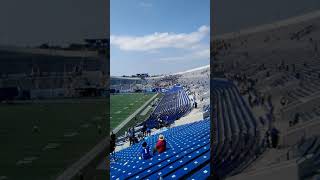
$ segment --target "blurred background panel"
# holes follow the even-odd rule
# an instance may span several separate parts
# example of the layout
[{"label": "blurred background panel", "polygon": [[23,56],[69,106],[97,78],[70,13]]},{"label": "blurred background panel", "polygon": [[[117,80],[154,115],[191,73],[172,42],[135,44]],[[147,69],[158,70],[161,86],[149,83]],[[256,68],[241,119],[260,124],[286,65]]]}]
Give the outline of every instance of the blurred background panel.
[{"label": "blurred background panel", "polygon": [[213,32],[211,36],[211,98],[214,124],[212,137],[216,138],[212,144],[213,164],[212,171],[216,178],[237,179],[315,179],[319,178],[319,128],[319,108],[320,104],[319,97],[319,80],[320,76],[319,61],[319,52],[318,48],[320,40],[319,22],[320,14],[320,3],[312,0],[304,1],[253,1],[249,0],[241,1],[225,0],[227,1],[214,1],[213,9],[211,13],[212,21],[211,27]]},{"label": "blurred background panel", "polygon": [[[0,133],[0,139],[3,143],[0,164],[1,168],[0,179],[76,179],[87,178],[94,179],[102,173],[95,169],[102,159],[107,155],[109,128],[108,112],[109,108],[108,87],[109,71],[109,2],[104,0],[86,1],[61,0],[49,1],[33,0],[29,1],[3,0],[0,6],[0,20],[2,24],[0,34],[0,117],[1,124]],[[105,177],[107,172],[103,172]]]}]

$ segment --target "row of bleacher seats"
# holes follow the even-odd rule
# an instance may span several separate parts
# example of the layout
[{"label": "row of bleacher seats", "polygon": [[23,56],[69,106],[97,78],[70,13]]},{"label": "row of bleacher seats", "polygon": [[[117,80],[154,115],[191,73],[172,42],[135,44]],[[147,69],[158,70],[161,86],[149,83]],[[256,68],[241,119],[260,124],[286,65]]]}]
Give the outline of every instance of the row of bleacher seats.
[{"label": "row of bleacher seats", "polygon": [[[138,158],[142,142],[120,151],[116,153],[117,161],[110,163],[110,179],[116,179],[120,180],[125,179],[159,179],[160,177],[164,179],[206,179],[210,174],[210,169],[209,165],[210,161],[210,119],[207,119],[171,128],[161,133],[165,136],[167,144],[167,149],[164,153],[158,154],[154,154],[152,158],[145,160]],[[158,138],[158,134],[145,138],[145,140],[148,144],[151,152]]]},{"label": "row of bleacher seats", "polygon": [[173,88],[166,92],[151,115],[150,114],[150,118],[146,121],[149,128],[157,127],[158,125],[158,120],[159,118],[165,122],[165,123],[170,124],[174,122],[176,120],[183,116],[191,110],[191,103],[189,98],[186,92],[183,88],[183,87],[178,86],[174,86]]},{"label": "row of bleacher seats", "polygon": [[225,177],[228,175],[232,175],[232,173],[237,173],[255,159],[252,159],[264,150],[260,147],[259,129],[258,124],[250,109],[241,96],[237,88],[229,81],[214,80],[210,82],[213,84],[211,91],[213,95],[214,103],[213,105],[214,109],[214,113],[213,117],[216,129],[214,129],[216,141],[213,146],[213,155],[214,167],[213,171],[220,177]]}]

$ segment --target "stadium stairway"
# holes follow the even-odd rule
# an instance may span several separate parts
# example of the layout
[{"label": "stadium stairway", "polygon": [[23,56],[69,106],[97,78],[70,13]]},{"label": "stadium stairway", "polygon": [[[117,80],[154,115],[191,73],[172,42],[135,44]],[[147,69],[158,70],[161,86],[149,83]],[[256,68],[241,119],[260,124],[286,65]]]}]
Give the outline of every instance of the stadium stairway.
[{"label": "stadium stairway", "polygon": [[262,146],[260,143],[259,133],[258,131],[259,127],[257,122],[251,111],[240,94],[238,90],[232,82],[221,80],[213,80],[211,83],[213,84],[213,88],[211,88],[214,100],[214,111],[215,123],[216,141],[214,147],[214,171],[218,176],[223,178],[227,176],[240,171],[256,158],[262,150]]},{"label": "stadium stairway", "polygon": [[[156,153],[149,160],[138,159],[141,148],[141,142],[116,153],[116,161],[110,163],[110,179],[115,179],[119,180],[126,179],[158,179],[161,177],[164,179],[199,179],[197,178],[206,179],[210,174],[210,169],[209,165],[210,161],[210,119],[207,119],[175,127],[162,132],[167,142],[167,150],[163,153],[160,154]],[[146,138],[145,141],[148,143],[151,153],[159,135],[154,135]]]}]

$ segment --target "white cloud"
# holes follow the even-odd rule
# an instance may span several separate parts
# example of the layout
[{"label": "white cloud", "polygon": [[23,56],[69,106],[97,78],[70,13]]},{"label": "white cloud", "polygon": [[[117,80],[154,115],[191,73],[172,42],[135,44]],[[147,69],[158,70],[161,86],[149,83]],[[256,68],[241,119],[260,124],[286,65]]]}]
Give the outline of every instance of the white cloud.
[{"label": "white cloud", "polygon": [[210,50],[209,48],[207,49],[199,49],[185,55],[180,56],[168,57],[160,58],[160,61],[173,62],[179,61],[184,60],[182,61],[195,60],[209,60],[210,58]]},{"label": "white cloud", "polygon": [[210,31],[208,26],[200,26],[197,31],[189,33],[172,33],[166,32],[160,33],[156,32],[152,34],[143,36],[125,36],[111,35],[110,39],[111,41],[111,45],[118,46],[121,50],[128,51],[147,51],[165,48],[177,48],[190,49],[199,45],[200,41],[208,35]]}]

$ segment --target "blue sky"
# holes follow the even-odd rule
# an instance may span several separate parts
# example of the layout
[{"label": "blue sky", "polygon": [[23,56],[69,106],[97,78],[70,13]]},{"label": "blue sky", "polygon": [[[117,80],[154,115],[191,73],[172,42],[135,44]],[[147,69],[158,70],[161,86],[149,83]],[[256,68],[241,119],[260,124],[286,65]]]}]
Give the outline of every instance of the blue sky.
[{"label": "blue sky", "polygon": [[111,0],[110,12],[111,58],[111,75],[129,75],[137,73],[146,73],[155,74],[172,73],[210,64],[209,63],[210,51],[209,39],[210,31],[210,0],[115,0]]}]

